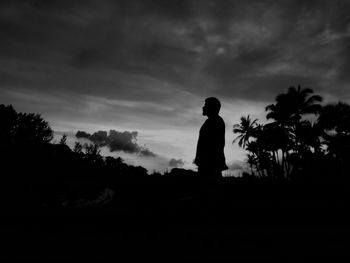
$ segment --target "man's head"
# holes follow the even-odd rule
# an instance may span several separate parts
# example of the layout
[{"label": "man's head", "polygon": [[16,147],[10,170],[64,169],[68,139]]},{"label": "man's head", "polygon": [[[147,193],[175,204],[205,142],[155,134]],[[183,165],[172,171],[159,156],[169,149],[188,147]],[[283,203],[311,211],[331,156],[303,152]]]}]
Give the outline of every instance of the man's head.
[{"label": "man's head", "polygon": [[220,102],[217,98],[213,97],[208,97],[210,98],[205,99],[205,104],[202,109],[203,110],[202,114],[203,116],[207,116],[209,117],[218,115],[221,107],[221,103]]}]

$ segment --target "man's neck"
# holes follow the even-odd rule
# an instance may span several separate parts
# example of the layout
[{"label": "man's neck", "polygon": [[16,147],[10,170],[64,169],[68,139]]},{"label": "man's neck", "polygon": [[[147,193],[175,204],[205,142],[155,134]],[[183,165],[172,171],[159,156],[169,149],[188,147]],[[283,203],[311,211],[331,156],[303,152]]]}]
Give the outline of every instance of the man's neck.
[{"label": "man's neck", "polygon": [[216,114],[212,114],[214,115],[207,115],[208,119],[211,119],[216,118],[220,115]]}]

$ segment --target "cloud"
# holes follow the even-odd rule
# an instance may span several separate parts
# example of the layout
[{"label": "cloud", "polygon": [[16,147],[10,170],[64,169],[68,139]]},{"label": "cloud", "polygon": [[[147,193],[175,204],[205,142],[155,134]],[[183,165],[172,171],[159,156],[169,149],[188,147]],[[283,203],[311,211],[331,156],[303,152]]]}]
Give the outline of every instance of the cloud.
[{"label": "cloud", "polygon": [[[76,2],[64,1],[32,1],[25,3],[18,1],[2,1],[0,11],[1,62],[0,79],[3,84],[0,88],[13,90],[19,87],[32,91],[36,89],[49,94],[70,92],[77,97],[82,95],[121,100],[155,102],[168,105],[168,98],[182,91],[201,98],[213,94],[228,99],[241,99],[255,101],[273,100],[274,96],[292,85],[308,86],[320,93],[331,93],[343,97],[347,92],[346,86],[349,81],[350,57],[349,39],[350,35],[349,1],[293,1],[215,1],[211,0],[195,1],[119,1],[103,0],[97,4],[93,1]],[[184,95],[176,101],[183,102]]]},{"label": "cloud", "polygon": [[234,171],[243,171],[247,169],[247,164],[245,162],[239,161],[234,161],[228,164],[229,170]]},{"label": "cloud", "polygon": [[89,139],[91,136],[89,133],[82,131],[79,130],[76,134],[77,139],[78,138],[82,138]]},{"label": "cloud", "polygon": [[137,142],[137,138],[138,132],[136,131],[128,132],[130,131],[119,132],[115,130],[110,130],[109,133],[106,131],[98,131],[92,134],[83,131],[79,131],[75,134],[77,138],[86,138],[102,147],[104,146],[108,147],[111,152],[118,151],[122,151],[128,153],[137,154],[143,156],[155,157],[157,155],[145,146],[140,146]]},{"label": "cloud", "polygon": [[[18,63],[10,68],[4,59],[2,80],[16,86],[25,86],[31,89],[41,88],[52,92],[57,89],[98,96],[152,101],[164,97],[157,94],[153,80],[176,85],[178,89],[186,90],[198,96],[213,93],[229,98],[237,98],[253,100],[264,100],[274,97],[275,93],[297,84],[313,86],[323,92],[327,92],[330,84],[342,86],[348,79],[350,48],[348,44],[350,20],[347,15],[350,8],[348,1],[301,1],[214,1],[210,0],[198,1],[121,1],[104,0],[97,4],[93,1],[74,3],[67,1],[32,1],[25,4],[20,1],[2,1],[0,14],[2,58],[18,59]],[[333,88],[332,92],[343,94],[343,88]],[[147,76],[143,81],[134,81]]]},{"label": "cloud", "polygon": [[169,162],[169,166],[172,167],[180,167],[184,166],[185,162],[181,159],[176,159],[172,158]]}]

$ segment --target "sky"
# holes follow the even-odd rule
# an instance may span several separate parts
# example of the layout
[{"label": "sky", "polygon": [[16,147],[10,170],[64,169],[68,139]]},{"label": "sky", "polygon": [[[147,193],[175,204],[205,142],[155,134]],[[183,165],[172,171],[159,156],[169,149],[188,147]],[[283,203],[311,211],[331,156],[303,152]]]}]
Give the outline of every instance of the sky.
[{"label": "sky", "polygon": [[[276,95],[286,91],[288,87],[300,85],[311,88],[328,102],[340,100],[350,102],[349,82],[350,56],[350,1],[343,0],[321,1],[261,0],[257,1],[171,0],[131,0],[123,1],[101,0],[51,0],[1,0],[0,8],[0,104],[12,104],[17,111],[40,113],[56,132],[55,140],[63,133],[69,134],[71,144],[78,130],[90,133],[113,130],[118,138],[124,138],[138,149],[147,149],[151,154],[143,154],[141,150],[130,151],[103,149],[103,155],[121,156],[129,163],[146,167],[150,171],[155,170],[164,171],[173,167],[196,168],[192,163],[194,157],[199,128],[206,119],[201,115],[205,97],[216,96],[222,103],[221,115],[226,123],[226,144],[225,151],[227,162],[233,172],[238,171],[244,166],[245,153],[236,145],[231,145],[235,136],[232,132],[232,125],[239,122],[239,117],[248,115],[265,121],[265,106],[272,103]],[[136,135],[131,138],[123,135]]]}]

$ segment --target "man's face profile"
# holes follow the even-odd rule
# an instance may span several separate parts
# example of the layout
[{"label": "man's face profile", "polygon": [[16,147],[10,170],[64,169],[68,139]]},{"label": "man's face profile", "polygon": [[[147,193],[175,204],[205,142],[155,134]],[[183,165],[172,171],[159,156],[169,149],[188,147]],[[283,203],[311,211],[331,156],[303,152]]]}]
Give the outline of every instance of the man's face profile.
[{"label": "man's face profile", "polygon": [[203,107],[202,108],[202,115],[205,116],[209,117],[213,116],[218,115],[220,108],[220,103],[216,98],[212,97],[205,99],[205,103]]},{"label": "man's face profile", "polygon": [[208,116],[208,104],[205,102],[204,106],[202,108],[202,115],[204,116]]}]

